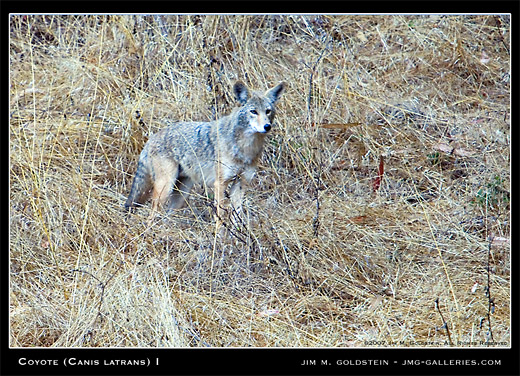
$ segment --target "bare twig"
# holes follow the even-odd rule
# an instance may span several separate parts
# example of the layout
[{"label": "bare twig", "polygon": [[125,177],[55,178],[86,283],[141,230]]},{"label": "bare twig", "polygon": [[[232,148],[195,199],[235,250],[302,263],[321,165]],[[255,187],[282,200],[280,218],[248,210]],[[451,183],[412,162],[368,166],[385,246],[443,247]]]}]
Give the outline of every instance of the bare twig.
[{"label": "bare twig", "polygon": [[454,345],[453,344],[450,333],[448,325],[443,316],[442,312],[441,312],[439,303],[439,299],[438,297],[435,301],[436,308],[440,315],[443,322],[443,326],[440,328],[445,328],[447,333],[448,339],[450,346]]},{"label": "bare twig", "polygon": [[491,322],[491,314],[494,313],[495,308],[494,297],[492,299],[490,286],[491,286],[490,268],[491,258],[491,248],[493,239],[493,235],[489,239],[488,249],[487,266],[486,268],[487,272],[487,285],[485,291],[485,293],[488,299],[488,305],[487,318],[489,331],[489,335],[487,343],[489,343],[489,338],[493,343],[494,341]]},{"label": "bare twig", "polygon": [[502,23],[499,16],[494,16],[495,23],[497,27],[497,31],[499,38],[504,46],[505,49],[508,55],[510,55],[510,51],[508,45],[507,45],[501,32],[502,24]]},{"label": "bare twig", "polygon": [[123,266],[123,262],[121,262],[117,269],[110,276],[105,282],[102,281],[90,272],[84,270],[76,269],[71,270],[71,272],[78,272],[86,274],[95,279],[98,283],[98,285],[101,289],[101,294],[100,299],[98,303],[98,312],[97,317],[100,317],[102,320],[102,316],[101,309],[104,299],[105,288],[106,288],[108,284],[122,267]]},{"label": "bare twig", "polygon": [[320,162],[319,170],[315,177],[316,181],[315,194],[314,200],[316,201],[316,213],[313,219],[313,233],[316,238],[317,238],[320,225],[319,215],[320,213],[320,205],[319,192],[321,185],[321,164]]},{"label": "bare twig", "polygon": [[311,72],[309,78],[309,91],[307,100],[308,114],[308,123],[312,125],[311,112],[311,105],[313,89],[313,78],[316,71],[317,67],[319,64],[324,55],[325,51],[329,49],[330,41],[325,45],[325,46],[316,60],[314,64],[311,69]]}]

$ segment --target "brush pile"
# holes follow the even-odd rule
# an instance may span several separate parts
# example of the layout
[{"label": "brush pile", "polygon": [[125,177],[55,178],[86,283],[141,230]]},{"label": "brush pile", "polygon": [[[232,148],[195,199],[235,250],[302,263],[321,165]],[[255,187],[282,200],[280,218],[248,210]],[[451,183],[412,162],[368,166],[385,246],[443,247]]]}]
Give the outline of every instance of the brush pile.
[{"label": "brush pile", "polygon": [[[506,16],[79,16],[16,16],[10,18],[10,345],[24,347],[232,347],[509,346],[510,335],[510,17]],[[216,236],[212,212],[212,193],[197,187],[187,209],[159,219],[148,228],[149,205],[128,216],[123,210],[141,150],[149,136],[163,127],[166,120],[210,121],[230,112],[235,104],[231,87],[236,79],[262,91],[282,80],[288,83],[257,174],[246,195],[247,216],[228,225],[229,237]]]}]

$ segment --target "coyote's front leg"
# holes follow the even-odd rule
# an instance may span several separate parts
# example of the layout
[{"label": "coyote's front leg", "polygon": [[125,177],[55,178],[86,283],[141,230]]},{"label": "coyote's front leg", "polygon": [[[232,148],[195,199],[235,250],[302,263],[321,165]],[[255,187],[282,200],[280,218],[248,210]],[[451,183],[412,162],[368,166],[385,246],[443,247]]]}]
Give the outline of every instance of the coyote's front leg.
[{"label": "coyote's front leg", "polygon": [[247,183],[242,177],[236,176],[231,185],[230,192],[231,206],[231,210],[238,215],[241,215],[243,210],[242,206],[243,200],[243,183]]},{"label": "coyote's front leg", "polygon": [[223,209],[222,205],[223,205],[226,186],[226,183],[222,169],[221,163],[217,163],[215,177],[214,190],[216,211],[215,218],[217,228],[221,227],[223,216]]},{"label": "coyote's front leg", "polygon": [[224,198],[225,187],[223,183],[216,180],[215,185],[215,198],[216,214],[216,218],[218,222],[222,217],[223,210],[222,205]]}]

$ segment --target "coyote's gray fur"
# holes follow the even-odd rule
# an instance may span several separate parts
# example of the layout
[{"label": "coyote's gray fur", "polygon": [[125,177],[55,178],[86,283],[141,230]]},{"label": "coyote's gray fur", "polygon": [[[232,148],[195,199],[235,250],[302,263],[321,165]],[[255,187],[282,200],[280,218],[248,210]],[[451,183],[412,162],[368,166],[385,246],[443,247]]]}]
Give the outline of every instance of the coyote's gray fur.
[{"label": "coyote's gray fur", "polygon": [[231,182],[230,194],[231,202],[236,210],[241,210],[242,194],[241,183],[249,183],[253,176],[262,152],[266,134],[272,128],[275,112],[275,105],[284,88],[284,84],[280,83],[263,94],[249,91],[241,81],[234,84],[234,93],[241,106],[228,115],[212,122],[180,122],[174,123],[151,136],[141,152],[136,173],[130,193],[125,205],[128,210],[138,204],[144,204],[151,196],[152,206],[151,219],[157,208],[176,209],[181,208],[185,205],[187,196],[194,184],[201,183],[207,186],[214,186],[218,222],[221,218],[224,193]]}]

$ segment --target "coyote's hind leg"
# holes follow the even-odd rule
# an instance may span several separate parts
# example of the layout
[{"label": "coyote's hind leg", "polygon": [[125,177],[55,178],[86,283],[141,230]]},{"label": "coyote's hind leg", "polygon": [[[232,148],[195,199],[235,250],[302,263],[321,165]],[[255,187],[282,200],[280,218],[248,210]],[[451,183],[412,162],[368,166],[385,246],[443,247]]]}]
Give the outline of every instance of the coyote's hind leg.
[{"label": "coyote's hind leg", "polygon": [[153,175],[154,177],[151,201],[152,199],[152,206],[150,214],[147,221],[151,224],[151,223],[156,213],[160,208],[164,208],[171,196],[171,194],[178,176],[179,166],[177,162],[165,159],[161,159],[154,162],[153,165]]},{"label": "coyote's hind leg", "polygon": [[173,190],[171,192],[170,197],[167,204],[168,210],[182,209],[187,206],[187,202],[189,194],[191,190],[194,185],[194,181],[188,177],[183,177],[178,179],[175,183]]}]

